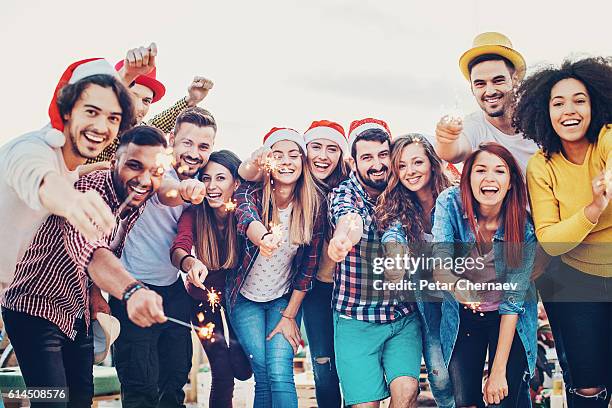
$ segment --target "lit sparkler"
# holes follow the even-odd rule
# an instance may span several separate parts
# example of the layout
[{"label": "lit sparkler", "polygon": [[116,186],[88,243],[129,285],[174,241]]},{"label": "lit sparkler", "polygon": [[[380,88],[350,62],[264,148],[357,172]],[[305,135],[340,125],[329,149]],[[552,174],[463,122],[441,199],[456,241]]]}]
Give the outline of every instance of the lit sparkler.
[{"label": "lit sparkler", "polygon": [[198,313],[196,317],[197,317],[199,323],[201,323],[205,320],[205,316],[204,313],[200,312],[201,313]]},{"label": "lit sparkler", "polygon": [[203,340],[209,340],[214,343],[213,332],[215,327],[214,323],[210,322],[204,326],[199,328],[197,331],[198,336]]},{"label": "lit sparkler", "polygon": [[283,225],[279,224],[270,223],[270,231],[272,235],[274,243],[275,242],[279,243],[282,241],[283,235],[282,226]]},{"label": "lit sparkler", "polygon": [[215,308],[220,306],[220,292],[216,292],[212,286],[210,289],[207,289],[207,295],[208,303],[214,314]]},{"label": "lit sparkler", "polygon": [[122,213],[134,197],[137,194],[136,191],[132,190],[124,200],[118,208],[117,213],[119,216]]},{"label": "lit sparkler", "polygon": [[277,160],[275,158],[271,157],[266,157],[263,161],[261,165],[262,169],[267,172],[270,173],[279,169],[279,164]]}]

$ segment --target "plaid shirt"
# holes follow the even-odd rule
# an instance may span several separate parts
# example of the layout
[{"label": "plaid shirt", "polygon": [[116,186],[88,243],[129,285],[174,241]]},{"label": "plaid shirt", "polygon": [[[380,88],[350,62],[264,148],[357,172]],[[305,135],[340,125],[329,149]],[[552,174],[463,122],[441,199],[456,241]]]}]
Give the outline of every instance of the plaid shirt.
[{"label": "plaid shirt", "polygon": [[384,256],[382,247],[374,218],[374,213],[376,201],[370,197],[357,179],[353,172],[349,178],[332,191],[329,202],[329,215],[331,223],[335,227],[342,216],[353,213],[361,217],[364,225],[361,240],[350,251],[344,260],[340,262],[336,269],[332,304],[336,311],[359,320],[375,323],[384,323],[392,321],[411,313],[414,309],[414,304],[400,302],[391,293],[374,290],[374,281],[385,279],[380,275],[375,275],[371,264],[374,258]]},{"label": "plaid shirt", "polygon": [[[45,319],[57,325],[69,338],[74,339],[77,333],[74,329],[75,320],[84,317],[89,328],[89,278],[87,272],[87,267],[95,250],[102,248],[109,249],[121,223],[117,214],[117,226],[111,235],[100,241],[89,242],[64,218],[52,214],[39,229],[22,259],[16,266],[15,278],[4,294],[1,304],[5,308]],[[75,184],[75,188],[82,192],[93,190],[98,192],[114,213],[121,205],[116,195],[110,170],[92,172],[80,178]],[[129,232],[142,210],[143,206],[128,214],[125,233]],[[119,257],[123,247],[123,239],[120,239],[113,252]]]},{"label": "plaid shirt", "polygon": [[[241,288],[259,253],[259,248],[248,239],[246,231],[251,222],[257,221],[261,222],[262,204],[262,194],[261,183],[243,182],[234,195],[237,203],[235,214],[237,220],[238,240],[238,251],[243,256],[238,267],[231,271],[228,275],[226,286],[227,303],[229,307],[233,306],[237,298]],[[292,282],[292,289],[307,291],[312,288],[312,280],[316,273],[318,265],[318,257],[323,245],[325,228],[325,219],[320,210],[315,218],[312,239],[310,245],[300,245],[293,260],[290,278]]]},{"label": "plaid shirt", "polygon": [[[156,115],[151,120],[142,123],[156,128],[167,134],[173,129],[177,118],[180,113],[187,108],[186,98],[180,98],[174,105],[167,109]],[[105,148],[96,158],[87,160],[86,164],[90,164],[105,161],[110,161],[114,156],[119,144],[119,137],[116,137],[110,145]]]}]

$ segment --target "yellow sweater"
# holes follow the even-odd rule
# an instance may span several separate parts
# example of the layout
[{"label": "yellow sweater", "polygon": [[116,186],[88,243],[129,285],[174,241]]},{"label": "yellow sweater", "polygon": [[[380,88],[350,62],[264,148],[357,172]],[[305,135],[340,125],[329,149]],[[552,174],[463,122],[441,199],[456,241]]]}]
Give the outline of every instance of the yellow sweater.
[{"label": "yellow sweater", "polygon": [[584,209],[592,202],[591,184],[593,179],[605,169],[612,171],[612,125],[607,125],[600,132],[597,143],[589,146],[584,162],[580,165],[573,164],[560,153],[554,153],[548,161],[540,150],[530,159],[527,169],[527,181],[532,212],[538,240],[549,254],[555,256],[561,255],[563,262],[585,273],[612,278],[612,202],[604,211],[595,225],[585,217]]}]

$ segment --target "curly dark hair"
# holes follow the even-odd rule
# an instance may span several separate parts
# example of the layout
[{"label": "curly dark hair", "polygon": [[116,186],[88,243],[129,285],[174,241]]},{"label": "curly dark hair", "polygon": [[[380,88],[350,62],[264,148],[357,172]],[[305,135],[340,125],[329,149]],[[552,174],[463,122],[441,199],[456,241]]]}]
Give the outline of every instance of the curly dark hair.
[{"label": "curly dark hair", "polygon": [[422,135],[414,133],[398,137],[392,141],[391,166],[392,170],[387,187],[378,199],[375,211],[375,217],[377,221],[377,226],[381,232],[389,228],[394,222],[399,221],[402,225],[410,243],[422,241],[422,235],[424,231],[423,212],[416,193],[404,187],[399,180],[399,165],[402,153],[405,147],[413,143],[421,143],[431,164],[431,175],[430,184],[434,201],[440,193],[451,184],[443,169],[442,161],[437,155],[431,143]]},{"label": "curly dark hair", "polygon": [[513,124],[518,131],[522,132],[525,138],[530,139],[537,143],[549,159],[552,154],[561,152],[561,142],[559,137],[552,127],[549,109],[549,103],[552,87],[563,79],[573,78],[581,82],[586,87],[591,103],[591,121],[586,133],[587,140],[591,143],[595,143],[601,128],[605,125],[612,122],[612,57],[592,57],[576,61],[565,60],[560,68],[548,66],[542,68],[524,80],[517,92],[518,103],[513,116]]}]

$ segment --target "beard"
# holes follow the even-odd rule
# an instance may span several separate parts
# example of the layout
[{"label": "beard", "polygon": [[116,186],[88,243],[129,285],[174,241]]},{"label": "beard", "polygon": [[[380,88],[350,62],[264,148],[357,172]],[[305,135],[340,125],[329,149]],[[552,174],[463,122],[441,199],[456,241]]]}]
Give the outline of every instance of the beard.
[{"label": "beard", "polygon": [[[377,172],[373,170],[370,170],[367,172],[365,178],[357,167],[357,175],[360,181],[365,185],[373,189],[378,191],[382,191],[386,188],[388,183],[388,179],[380,180],[381,181],[376,181],[370,178],[370,173]],[[384,165],[379,170],[388,172],[388,167]]]}]

